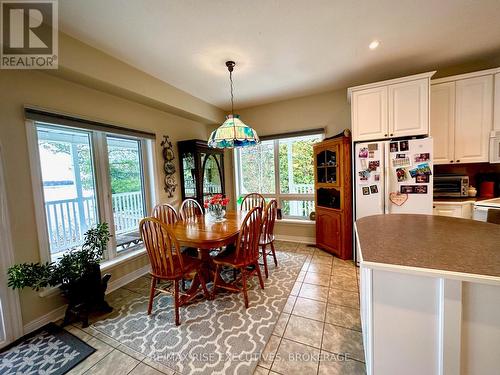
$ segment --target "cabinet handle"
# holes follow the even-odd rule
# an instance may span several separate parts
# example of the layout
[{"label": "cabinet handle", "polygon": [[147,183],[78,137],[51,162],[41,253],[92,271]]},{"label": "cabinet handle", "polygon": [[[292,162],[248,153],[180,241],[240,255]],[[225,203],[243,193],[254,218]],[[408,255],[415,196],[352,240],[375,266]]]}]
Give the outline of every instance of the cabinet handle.
[{"label": "cabinet handle", "polygon": [[461,161],[460,160],[456,160],[457,163]]},{"label": "cabinet handle", "polygon": [[450,163],[453,163],[455,161],[451,160],[450,159]]},{"label": "cabinet handle", "polygon": [[390,135],[391,136],[393,136],[392,132]]},{"label": "cabinet handle", "polygon": [[388,135],[389,134],[384,134],[384,137],[387,137]]}]

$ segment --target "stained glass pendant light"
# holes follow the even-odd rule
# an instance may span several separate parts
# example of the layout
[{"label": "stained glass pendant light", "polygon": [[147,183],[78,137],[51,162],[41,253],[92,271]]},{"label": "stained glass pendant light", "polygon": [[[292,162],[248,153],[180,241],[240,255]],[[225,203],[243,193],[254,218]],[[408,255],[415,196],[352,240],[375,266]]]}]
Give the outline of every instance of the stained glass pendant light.
[{"label": "stained glass pendant light", "polygon": [[239,115],[234,115],[233,88],[232,73],[236,64],[233,60],[225,62],[229,72],[231,97],[231,114],[227,115],[224,123],[211,133],[208,142],[209,147],[216,148],[231,148],[248,146],[252,146],[260,143],[259,138],[255,130],[245,124],[240,120]]}]

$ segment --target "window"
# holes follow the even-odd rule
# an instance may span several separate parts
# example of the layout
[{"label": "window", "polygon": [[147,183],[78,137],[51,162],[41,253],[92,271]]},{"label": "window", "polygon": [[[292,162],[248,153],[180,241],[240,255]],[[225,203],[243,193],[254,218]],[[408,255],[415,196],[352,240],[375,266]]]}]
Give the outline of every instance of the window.
[{"label": "window", "polygon": [[235,162],[237,173],[237,195],[241,201],[244,195],[253,192],[261,193],[266,199],[277,199],[284,218],[303,219],[308,219],[310,214],[314,209],[314,180],[313,157],[313,144],[322,139],[322,134],[309,135],[265,140],[256,146],[237,149],[235,153]]},{"label": "window", "polygon": [[108,248],[107,259],[112,259],[128,250],[137,248],[141,243],[138,227],[139,222],[150,209],[151,196],[150,192],[151,180],[149,175],[152,144],[150,139],[96,130],[90,130],[35,121],[29,123],[29,128],[33,129],[38,148],[33,166],[39,168],[43,203],[37,209],[44,218],[44,246],[48,248],[42,251],[44,260],[55,261],[70,249],[78,248],[82,244],[84,233],[99,222],[108,222],[112,236]]}]

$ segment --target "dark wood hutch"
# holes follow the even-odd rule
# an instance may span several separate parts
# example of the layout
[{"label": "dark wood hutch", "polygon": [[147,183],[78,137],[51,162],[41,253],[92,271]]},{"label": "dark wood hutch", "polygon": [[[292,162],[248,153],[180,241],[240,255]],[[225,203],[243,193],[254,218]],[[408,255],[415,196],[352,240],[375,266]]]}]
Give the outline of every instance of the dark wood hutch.
[{"label": "dark wood hutch", "polygon": [[187,140],[177,142],[179,157],[182,200],[189,198],[196,199],[202,206],[204,200],[208,197],[215,194],[221,194],[225,195],[224,170],[224,150],[212,148],[208,147],[207,142],[202,140]]},{"label": "dark wood hutch", "polygon": [[329,252],[343,259],[352,259],[352,195],[351,172],[351,138],[343,136],[314,144],[316,226],[316,246]]}]

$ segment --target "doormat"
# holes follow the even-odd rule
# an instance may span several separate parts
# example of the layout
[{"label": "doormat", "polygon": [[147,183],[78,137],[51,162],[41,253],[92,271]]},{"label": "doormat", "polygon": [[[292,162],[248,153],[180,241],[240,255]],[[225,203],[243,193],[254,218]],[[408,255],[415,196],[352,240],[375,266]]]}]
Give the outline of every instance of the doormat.
[{"label": "doormat", "polygon": [[9,345],[0,352],[0,374],[4,375],[17,374],[43,374],[60,375],[66,373],[97,350],[84,342],[77,337],[53,323],[49,324],[23,337]]}]

